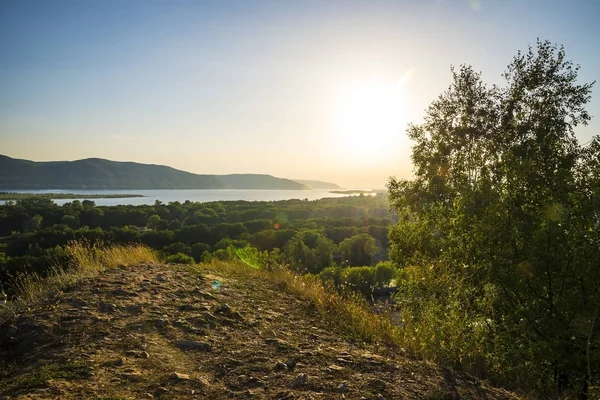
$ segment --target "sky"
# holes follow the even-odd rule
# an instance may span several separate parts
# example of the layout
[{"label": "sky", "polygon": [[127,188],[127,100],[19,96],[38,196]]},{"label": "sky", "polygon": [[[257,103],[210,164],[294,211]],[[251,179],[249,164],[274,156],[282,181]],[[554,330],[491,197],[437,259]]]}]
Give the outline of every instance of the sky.
[{"label": "sky", "polygon": [[[485,82],[502,84],[501,74],[515,54],[540,38],[564,45],[569,59],[581,65],[580,82],[589,82],[600,79],[600,0],[414,0],[382,1],[322,0],[224,1],[90,0],[84,1],[0,0],[0,154],[38,161],[81,159],[91,157],[165,165],[199,174],[262,173],[294,179],[319,179],[350,188],[383,188],[389,177],[411,178],[411,144],[404,132],[408,123],[421,123],[427,106],[451,84],[450,65],[469,64],[482,73]],[[595,120],[576,132],[581,144],[600,134],[600,89],[596,84],[588,109]]]}]

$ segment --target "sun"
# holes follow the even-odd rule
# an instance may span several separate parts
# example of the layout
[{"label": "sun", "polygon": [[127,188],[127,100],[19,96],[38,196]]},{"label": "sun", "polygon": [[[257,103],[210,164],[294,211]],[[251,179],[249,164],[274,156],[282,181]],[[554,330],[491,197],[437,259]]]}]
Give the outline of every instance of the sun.
[{"label": "sun", "polygon": [[402,91],[402,85],[397,83],[366,82],[348,87],[339,98],[335,115],[335,125],[337,134],[336,141],[340,145],[339,149],[349,158],[360,161],[376,161],[392,157],[403,143],[406,120],[407,108]]}]

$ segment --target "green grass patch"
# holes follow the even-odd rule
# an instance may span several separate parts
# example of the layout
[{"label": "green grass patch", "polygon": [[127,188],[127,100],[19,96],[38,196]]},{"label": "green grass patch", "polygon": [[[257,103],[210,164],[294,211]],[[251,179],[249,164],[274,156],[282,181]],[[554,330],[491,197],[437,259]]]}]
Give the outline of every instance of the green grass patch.
[{"label": "green grass patch", "polygon": [[90,368],[86,363],[68,361],[66,362],[54,362],[43,364],[33,369],[23,373],[15,375],[18,368],[15,364],[11,364],[4,366],[0,380],[1,393],[11,394],[19,390],[46,387],[50,380],[62,379],[67,381],[85,378],[90,376]]}]

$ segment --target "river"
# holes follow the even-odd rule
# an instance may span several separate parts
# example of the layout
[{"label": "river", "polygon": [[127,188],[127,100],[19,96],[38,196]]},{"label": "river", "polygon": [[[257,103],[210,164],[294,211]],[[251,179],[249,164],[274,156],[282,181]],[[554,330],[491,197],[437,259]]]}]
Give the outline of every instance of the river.
[{"label": "river", "polygon": [[[187,200],[194,202],[233,201],[237,200],[254,201],[274,201],[296,199],[302,199],[315,200],[327,197],[344,197],[348,194],[332,194],[329,189],[297,190],[257,190],[235,189],[213,189],[191,190],[172,190],[168,189],[160,190],[62,190],[55,189],[43,190],[1,190],[0,191],[7,191],[21,193],[58,193],[81,194],[138,194],[145,197],[131,198],[120,198],[92,199],[96,205],[110,206],[115,205],[149,205],[154,204],[156,200],[166,203],[178,201],[183,203]],[[77,199],[58,199],[53,202],[60,205]],[[5,203],[1,200],[0,205]]]}]

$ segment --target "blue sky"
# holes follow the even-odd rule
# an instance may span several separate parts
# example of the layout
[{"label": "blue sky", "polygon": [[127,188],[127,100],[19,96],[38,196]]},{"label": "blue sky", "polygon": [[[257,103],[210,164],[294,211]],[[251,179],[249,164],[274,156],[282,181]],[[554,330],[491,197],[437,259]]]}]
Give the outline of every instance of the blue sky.
[{"label": "blue sky", "polygon": [[[131,1],[56,1],[0,0],[0,155],[37,160],[68,160],[93,157],[163,164],[198,173],[254,172],[286,177],[334,181],[346,187],[382,187],[390,175],[410,178],[410,145],[402,130],[407,122],[419,122],[428,104],[450,84],[450,64],[471,63],[491,83],[501,83],[500,75],[515,53],[540,37],[565,45],[568,58],[581,65],[580,80],[585,83],[600,78],[600,1],[509,0],[319,1]],[[391,121],[378,132],[364,132],[368,123],[355,116],[354,97],[379,99],[402,80],[402,98],[393,100],[399,114],[378,116]],[[600,98],[597,85],[588,109],[595,118],[590,125],[576,132],[583,143],[600,132]]]}]

